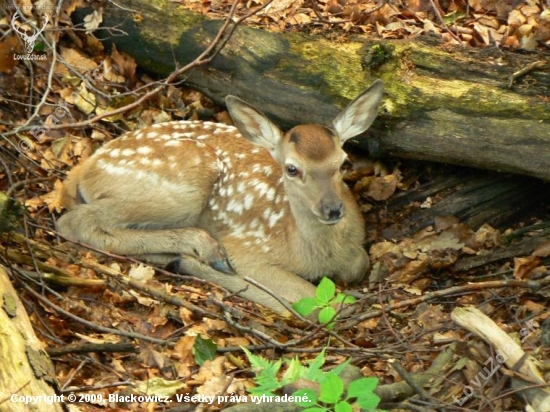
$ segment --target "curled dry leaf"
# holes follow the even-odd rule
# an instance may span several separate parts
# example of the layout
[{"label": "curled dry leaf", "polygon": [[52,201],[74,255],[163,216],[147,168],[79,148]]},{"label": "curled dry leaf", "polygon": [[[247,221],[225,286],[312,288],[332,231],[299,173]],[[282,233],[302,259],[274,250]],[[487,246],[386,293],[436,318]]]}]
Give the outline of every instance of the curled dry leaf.
[{"label": "curled dry leaf", "polygon": [[519,280],[528,279],[531,275],[534,269],[540,265],[540,258],[533,256],[529,257],[521,258],[514,258],[514,277]]},{"label": "curled dry leaf", "polygon": [[54,190],[40,197],[41,201],[45,203],[48,207],[50,213],[55,212],[59,213],[63,210],[62,202],[63,188],[63,184],[61,180],[57,179],[54,184]]},{"label": "curled dry leaf", "polygon": [[363,194],[377,201],[386,200],[391,197],[394,193],[397,187],[398,180],[396,175],[391,174],[383,177],[375,177],[371,179],[366,191]]},{"label": "curled dry leaf", "polygon": [[154,269],[150,266],[142,264],[132,264],[128,273],[131,278],[137,280],[141,282],[146,282],[152,279],[155,273]]},{"label": "curled dry leaf", "polygon": [[542,243],[542,244],[537,246],[533,252],[532,255],[537,257],[544,258],[550,256],[550,241]]},{"label": "curled dry leaf", "polygon": [[87,30],[86,34],[88,34],[98,28],[100,24],[101,24],[103,20],[102,15],[102,9],[98,10],[95,10],[90,14],[84,17],[84,25]]}]

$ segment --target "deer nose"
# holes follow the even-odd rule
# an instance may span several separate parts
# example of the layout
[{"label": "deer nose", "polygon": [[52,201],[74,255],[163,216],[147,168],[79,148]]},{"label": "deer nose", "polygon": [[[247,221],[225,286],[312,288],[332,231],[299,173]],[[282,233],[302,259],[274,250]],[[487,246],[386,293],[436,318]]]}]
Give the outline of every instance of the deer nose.
[{"label": "deer nose", "polygon": [[344,204],[342,203],[342,199],[335,194],[331,194],[324,197],[321,201],[320,208],[323,221],[327,224],[332,224],[337,222],[344,217]]},{"label": "deer nose", "polygon": [[333,222],[341,219],[344,213],[344,206],[341,202],[340,204],[329,206],[323,206],[323,213],[328,221]]}]

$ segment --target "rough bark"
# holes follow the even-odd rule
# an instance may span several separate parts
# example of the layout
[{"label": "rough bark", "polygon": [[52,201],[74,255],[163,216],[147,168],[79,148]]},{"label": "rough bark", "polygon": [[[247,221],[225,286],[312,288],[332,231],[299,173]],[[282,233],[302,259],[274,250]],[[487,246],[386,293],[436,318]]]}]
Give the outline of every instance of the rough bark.
[{"label": "rough bark", "polygon": [[[49,357],[44,350],[44,345],[36,336],[22,303],[19,299],[3,267],[0,266],[0,292],[2,308],[0,308],[0,411],[18,412],[38,410],[52,412],[64,411],[64,404],[59,400],[53,402],[56,384],[54,369]],[[31,402],[26,402],[20,397],[34,397]],[[15,400],[11,399],[15,394]],[[32,401],[37,401],[34,405]]]},{"label": "rough bark", "polygon": [[[391,41],[360,37],[344,42],[293,33],[272,33],[240,26],[225,49],[209,66],[193,70],[184,80],[221,104],[226,94],[239,95],[286,127],[303,122],[325,122],[333,117],[341,107],[378,77],[385,81],[387,91],[383,114],[369,132],[370,139],[359,139],[376,156],[396,156],[451,163],[522,174],[550,180],[550,157],[546,156],[550,142],[550,104],[546,96],[550,82],[547,70],[531,72],[508,88],[509,76],[526,65],[536,60],[538,56],[514,54],[495,49],[473,50],[446,47],[430,36],[406,41]],[[117,48],[132,55],[141,67],[159,75],[165,75],[181,65],[192,61],[212,40],[221,23],[190,12],[167,0],[122,0],[115,3],[109,1],[104,13],[104,27],[117,27],[128,34],[113,36],[108,31],[98,32],[98,36],[116,44]],[[89,13],[89,9],[75,14],[79,19]]]}]

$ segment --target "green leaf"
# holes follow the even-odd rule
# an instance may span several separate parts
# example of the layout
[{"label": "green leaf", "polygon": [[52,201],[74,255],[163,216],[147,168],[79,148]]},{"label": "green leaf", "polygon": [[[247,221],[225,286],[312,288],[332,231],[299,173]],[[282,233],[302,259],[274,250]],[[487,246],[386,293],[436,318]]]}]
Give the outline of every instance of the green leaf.
[{"label": "green leaf", "polygon": [[335,284],[328,278],[324,277],[321,281],[317,287],[316,291],[316,295],[318,302],[319,306],[323,306],[328,305],[335,295],[336,289]]},{"label": "green leaf", "polygon": [[308,408],[302,411],[303,412],[330,412],[329,409],[317,406],[309,408]]},{"label": "green leaf", "polygon": [[[299,397],[303,399],[302,401],[296,401],[296,403],[300,406],[304,407],[308,407],[315,404],[317,401],[317,396],[315,392],[311,389],[302,389],[295,391],[292,395],[292,396],[297,397]],[[305,398],[307,397],[307,401],[303,398]]]},{"label": "green leaf", "polygon": [[210,339],[204,339],[199,335],[195,338],[195,342],[192,349],[192,352],[196,361],[198,365],[202,366],[206,360],[212,360],[215,358],[217,350],[217,345]]},{"label": "green leaf", "polygon": [[242,346],[241,347],[246,354],[256,374],[255,382],[259,385],[257,387],[251,388],[248,390],[251,395],[260,396],[264,394],[269,395],[273,395],[273,391],[277,390],[283,386],[281,382],[278,381],[277,374],[282,365],[282,360],[274,361],[270,361],[259,356],[252,354],[249,350]]},{"label": "green leaf", "polygon": [[348,397],[359,397],[367,393],[372,393],[377,386],[379,381],[378,378],[369,377],[357,379],[351,382],[347,389],[347,393]]},{"label": "green leaf", "polygon": [[353,410],[352,406],[347,402],[345,401],[341,401],[341,402],[336,403],[334,411],[337,412],[352,412]]},{"label": "green leaf", "polygon": [[310,297],[305,297],[300,300],[292,305],[292,306],[297,312],[303,316],[307,316],[312,313],[315,309],[319,307],[317,300],[317,299]]},{"label": "green leaf", "polygon": [[306,370],[303,376],[304,379],[314,381],[320,383],[325,379],[325,373],[321,369],[325,363],[325,354],[326,348],[323,348],[322,350],[313,360],[309,361],[309,366]]},{"label": "green leaf", "polygon": [[466,14],[461,12],[457,10],[447,14],[443,17],[443,21],[447,24],[452,24],[458,21],[462,21],[466,18]]},{"label": "green leaf", "polygon": [[364,409],[374,409],[379,405],[380,399],[373,391],[379,383],[379,379],[370,377],[368,378],[363,378],[352,381],[347,388],[347,392],[348,398],[357,398],[356,402]]},{"label": "green leaf", "polygon": [[356,302],[356,298],[350,295],[348,295],[344,293],[338,293],[338,294],[334,300],[334,303],[338,303],[349,304]]},{"label": "green leaf", "polygon": [[360,397],[362,398],[357,398],[357,404],[363,409],[368,410],[372,410],[376,408],[379,404],[381,400],[376,394],[372,393],[368,395],[370,396]]},{"label": "green leaf", "polygon": [[352,359],[350,358],[349,358],[343,362],[339,365],[335,367],[330,370],[330,373],[335,374],[339,376],[341,375],[342,371],[346,368],[348,364],[350,364]]},{"label": "green leaf", "polygon": [[289,361],[285,360],[288,364],[288,367],[283,376],[281,380],[282,387],[283,386],[287,385],[296,381],[304,376],[306,372],[306,368],[302,365],[297,357],[296,357]]},{"label": "green leaf", "polygon": [[343,382],[341,378],[335,374],[329,373],[326,378],[325,381],[320,384],[320,390],[319,401],[330,404],[335,404],[340,401],[344,390]]},{"label": "green leaf", "polygon": [[[327,306],[322,309],[321,310],[318,315],[319,322],[323,324],[327,324],[333,320],[336,314],[336,310],[331,306]],[[326,327],[330,329],[330,325],[326,325],[328,326]]]}]

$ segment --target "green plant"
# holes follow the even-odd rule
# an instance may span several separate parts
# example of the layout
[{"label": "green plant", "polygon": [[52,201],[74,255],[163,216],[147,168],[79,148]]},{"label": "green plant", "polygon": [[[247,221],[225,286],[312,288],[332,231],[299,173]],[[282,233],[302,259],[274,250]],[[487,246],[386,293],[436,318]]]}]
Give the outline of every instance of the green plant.
[{"label": "green plant", "polygon": [[205,339],[198,335],[195,340],[192,350],[195,360],[198,365],[202,366],[206,360],[214,360],[216,355],[217,345],[210,339]]},{"label": "green plant", "polygon": [[305,412],[325,412],[329,411],[342,412],[352,411],[352,404],[357,403],[362,409],[369,410],[375,409],[381,399],[373,391],[378,383],[378,378],[360,378],[349,383],[346,393],[344,393],[344,383],[340,375],[350,362],[349,360],[327,372],[322,371],[325,361],[325,350],[323,349],[319,355],[309,363],[307,367],[301,364],[297,358],[290,360],[284,360],[289,366],[280,379],[278,373],[283,363],[283,360],[271,361],[251,353],[246,348],[242,347],[256,373],[256,387],[249,389],[254,401],[255,397],[263,396],[270,397],[275,396],[273,392],[285,386],[301,380],[306,380],[318,384],[319,390],[315,391],[311,389],[301,389],[294,392],[291,396],[301,398],[296,402],[305,408]]},{"label": "green plant", "polygon": [[341,293],[337,294],[335,284],[329,279],[324,277],[316,288],[316,296],[303,298],[292,306],[297,312],[303,316],[308,316],[314,311],[319,309],[318,316],[319,322],[326,325],[327,329],[332,329],[334,325],[333,321],[337,312],[334,306],[345,304],[349,304],[355,302],[355,297]]}]

